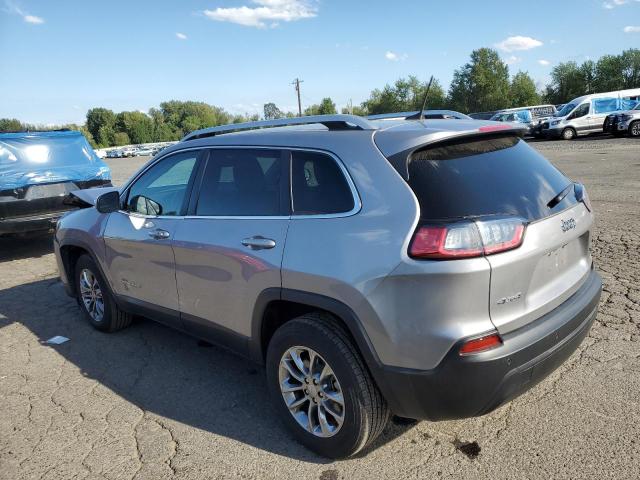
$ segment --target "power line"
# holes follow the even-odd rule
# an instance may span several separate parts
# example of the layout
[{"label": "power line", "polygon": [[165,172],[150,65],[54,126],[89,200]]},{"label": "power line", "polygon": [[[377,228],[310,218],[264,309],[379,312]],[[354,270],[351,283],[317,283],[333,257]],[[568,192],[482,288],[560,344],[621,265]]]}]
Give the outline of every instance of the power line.
[{"label": "power line", "polygon": [[298,115],[300,118],[302,115],[301,101],[300,84],[304,81],[297,78],[291,83],[295,86],[295,88],[297,93],[298,107],[299,112]]}]

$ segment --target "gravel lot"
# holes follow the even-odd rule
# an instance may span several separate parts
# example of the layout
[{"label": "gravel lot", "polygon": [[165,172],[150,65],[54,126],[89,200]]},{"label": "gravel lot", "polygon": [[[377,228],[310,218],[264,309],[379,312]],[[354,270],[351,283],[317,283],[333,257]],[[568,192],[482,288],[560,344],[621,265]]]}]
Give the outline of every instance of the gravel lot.
[{"label": "gravel lot", "polygon": [[[565,142],[534,142],[535,146],[571,177],[586,184],[598,217],[592,252],[605,285],[597,321],[587,339],[566,364],[530,392],[483,418],[437,423],[391,424],[372,450],[351,461],[329,462],[311,454],[288,438],[268,404],[263,372],[240,358],[149,321],[139,321],[125,331],[110,335],[94,331],[81,318],[76,303],[65,295],[58,280],[49,238],[26,240],[0,239],[0,479],[108,478],[306,478],[328,480],[359,478],[550,478],[637,479],[640,471],[640,164],[640,144],[637,140],[600,138]],[[121,183],[147,159],[111,160],[115,183]],[[72,340],[60,346],[45,346],[43,341],[55,335],[65,335]]]}]

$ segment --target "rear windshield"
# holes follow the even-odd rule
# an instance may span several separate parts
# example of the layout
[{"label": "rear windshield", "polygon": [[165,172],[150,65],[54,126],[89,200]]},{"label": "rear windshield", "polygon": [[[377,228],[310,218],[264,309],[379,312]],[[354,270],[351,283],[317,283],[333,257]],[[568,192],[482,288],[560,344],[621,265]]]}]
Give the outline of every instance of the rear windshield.
[{"label": "rear windshield", "polygon": [[572,183],[545,158],[518,137],[498,137],[463,141],[431,147],[414,153],[409,164],[409,184],[417,196],[420,206],[422,220],[439,220],[500,214],[519,216],[530,221],[536,220],[565,209],[576,202],[573,190],[558,203],[553,201],[551,209],[548,204]]}]

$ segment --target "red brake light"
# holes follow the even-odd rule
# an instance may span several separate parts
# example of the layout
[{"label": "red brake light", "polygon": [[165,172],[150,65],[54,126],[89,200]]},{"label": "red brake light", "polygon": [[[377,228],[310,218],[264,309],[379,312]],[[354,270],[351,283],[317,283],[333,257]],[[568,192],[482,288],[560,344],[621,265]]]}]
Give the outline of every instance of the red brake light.
[{"label": "red brake light", "polygon": [[[480,256],[483,252],[479,237],[474,238],[474,232],[467,224],[463,227],[452,228],[451,226],[424,226],[419,228],[415,235],[410,249],[410,253],[412,257],[441,259],[450,258],[464,258]],[[463,228],[468,228],[467,238],[459,238],[448,242],[448,238],[456,236],[461,237],[460,232]]]},{"label": "red brake light", "polygon": [[502,340],[498,333],[485,336],[467,341],[460,347],[459,352],[460,355],[465,355],[483,352],[500,346],[502,345]]},{"label": "red brake light", "polygon": [[487,126],[482,126],[477,129],[479,130],[477,131],[486,133],[487,132],[506,130],[514,128],[508,125],[485,125]]},{"label": "red brake light", "polygon": [[523,240],[525,226],[522,219],[508,217],[497,219],[460,222],[444,225],[419,227],[414,236],[409,253],[413,258],[442,259],[468,258],[494,254],[519,247]]}]

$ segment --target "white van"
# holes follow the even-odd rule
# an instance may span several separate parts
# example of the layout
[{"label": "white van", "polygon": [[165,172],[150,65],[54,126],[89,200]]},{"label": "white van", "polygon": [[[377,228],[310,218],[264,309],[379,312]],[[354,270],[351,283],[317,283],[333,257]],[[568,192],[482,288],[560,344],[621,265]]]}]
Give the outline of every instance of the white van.
[{"label": "white van", "polygon": [[602,131],[605,118],[611,113],[617,111],[628,110],[633,107],[640,98],[640,88],[601,93],[579,97],[564,105],[562,109],[553,117],[543,123],[542,128],[542,134],[547,137],[560,138],[570,140],[578,136]]}]

